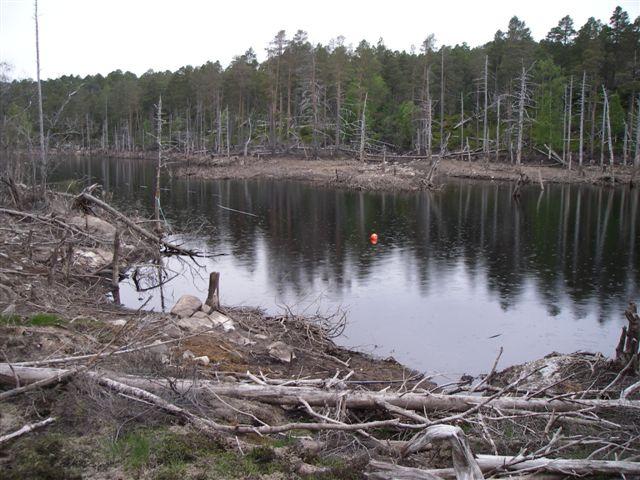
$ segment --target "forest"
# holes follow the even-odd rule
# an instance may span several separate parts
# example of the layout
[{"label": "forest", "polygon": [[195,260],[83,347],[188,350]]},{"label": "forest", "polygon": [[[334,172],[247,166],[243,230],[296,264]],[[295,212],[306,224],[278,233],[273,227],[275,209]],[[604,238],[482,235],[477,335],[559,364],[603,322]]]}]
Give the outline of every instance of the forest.
[{"label": "forest", "polygon": [[[363,40],[354,48],[341,36],[325,45],[311,45],[306,32],[299,30],[291,37],[280,30],[268,45],[266,60],[260,63],[253,48],[236,57],[225,69],[219,61],[162,72],[148,71],[140,76],[118,70],[106,75],[68,76],[42,81],[44,132],[49,150],[136,152],[158,149],[155,136],[159,99],[162,106],[162,148],[185,154],[221,155],[258,153],[320,155],[396,154],[425,156],[466,154],[520,163],[521,158],[547,157],[563,164],[640,164],[640,70],[637,57],[640,45],[640,16],[634,20],[619,6],[606,23],[591,17],[579,29],[570,16],[563,17],[540,42],[534,40],[525,22],[514,16],[504,31],[498,30],[491,41],[473,48],[465,44],[437,47],[433,34],[427,37],[419,48],[408,52],[389,50],[381,38],[375,46]],[[10,81],[10,66],[3,64],[0,81],[0,148],[5,151],[32,150],[38,143],[37,83],[30,79]]]}]

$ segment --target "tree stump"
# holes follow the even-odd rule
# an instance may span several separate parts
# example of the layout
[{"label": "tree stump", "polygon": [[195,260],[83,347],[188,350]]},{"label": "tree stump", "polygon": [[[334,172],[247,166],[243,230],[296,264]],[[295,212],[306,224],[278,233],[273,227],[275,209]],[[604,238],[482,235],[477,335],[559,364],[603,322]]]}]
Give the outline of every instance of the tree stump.
[{"label": "tree stump", "polygon": [[220,306],[219,295],[219,288],[220,272],[211,272],[209,282],[209,286],[207,298],[204,304],[209,306],[210,311],[215,311],[219,310]]},{"label": "tree stump", "polygon": [[640,317],[638,314],[637,307],[634,302],[630,302],[628,309],[624,312],[628,322],[628,326],[623,326],[618,345],[616,349],[616,361],[624,368],[627,364],[631,363],[632,371],[638,373],[640,370],[640,358],[639,354],[640,334]]}]

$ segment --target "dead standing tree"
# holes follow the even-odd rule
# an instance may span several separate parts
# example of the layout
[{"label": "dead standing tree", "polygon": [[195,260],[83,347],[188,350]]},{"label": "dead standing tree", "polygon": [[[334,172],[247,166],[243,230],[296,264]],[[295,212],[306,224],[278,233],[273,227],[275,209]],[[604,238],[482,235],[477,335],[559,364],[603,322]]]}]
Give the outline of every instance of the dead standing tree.
[{"label": "dead standing tree", "polygon": [[157,124],[157,137],[156,137],[158,149],[156,171],[156,181],[154,199],[155,228],[157,236],[161,236],[162,230],[160,216],[161,173],[162,161],[162,99],[160,95],[158,104],[156,118]]},{"label": "dead standing tree", "polygon": [[616,349],[616,360],[623,369],[632,368],[633,372],[640,372],[640,356],[639,352],[640,338],[640,317],[637,311],[637,307],[635,303],[631,302],[628,308],[625,312],[625,316],[628,321],[628,326],[623,327],[618,345]]},{"label": "dead standing tree", "polygon": [[38,27],[38,0],[35,0],[34,4],[36,28],[36,76],[38,84],[38,118],[40,129],[40,171],[43,194],[46,187],[47,153],[44,143],[44,116],[42,112],[42,85],[40,81],[40,35]]},{"label": "dead standing tree", "polygon": [[520,86],[517,98],[518,102],[518,116],[517,133],[516,156],[516,164],[521,166],[522,158],[522,151],[524,139],[525,116],[526,112],[525,108],[529,100],[527,87],[528,75],[527,71],[523,65],[522,72],[519,79]]},{"label": "dead standing tree", "polygon": [[365,94],[362,111],[361,117],[360,128],[360,139],[359,158],[361,162],[364,162],[365,158],[366,129],[366,107],[368,95],[368,92],[365,92]]}]

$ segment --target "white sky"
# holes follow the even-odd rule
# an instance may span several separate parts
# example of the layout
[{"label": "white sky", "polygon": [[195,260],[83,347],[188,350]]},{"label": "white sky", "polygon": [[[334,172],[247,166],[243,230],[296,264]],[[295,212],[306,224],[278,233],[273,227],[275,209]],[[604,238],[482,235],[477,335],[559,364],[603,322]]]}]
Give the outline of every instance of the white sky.
[{"label": "white sky", "polygon": [[[438,46],[467,42],[471,47],[490,41],[497,29],[506,30],[509,18],[514,15],[525,21],[536,39],[543,38],[562,16],[571,14],[577,30],[591,15],[607,23],[615,7],[620,4],[629,14],[632,21],[640,14],[640,0],[476,0],[385,0],[285,0],[277,1],[243,0],[39,0],[41,62],[42,78],[49,78],[69,74],[82,75],[100,73],[105,74],[117,69],[141,74],[148,70],[174,70],[184,65],[200,65],[209,60],[220,60],[225,67],[233,57],[253,47],[260,60],[264,59],[266,46],[281,28],[291,37],[299,28],[308,31],[311,42],[324,44],[339,35],[345,35],[347,44],[356,45],[363,38],[375,44],[381,36],[388,48],[402,50],[418,46],[429,33],[435,34]],[[35,77],[35,44],[32,0],[0,0],[0,60],[12,65],[11,78]]]}]

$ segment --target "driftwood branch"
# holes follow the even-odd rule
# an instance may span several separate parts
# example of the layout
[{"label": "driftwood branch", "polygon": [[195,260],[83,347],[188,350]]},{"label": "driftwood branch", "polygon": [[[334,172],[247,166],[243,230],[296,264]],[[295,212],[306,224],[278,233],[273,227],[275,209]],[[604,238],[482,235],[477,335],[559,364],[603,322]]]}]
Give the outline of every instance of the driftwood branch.
[{"label": "driftwood branch", "polygon": [[25,425],[18,430],[6,435],[0,437],[0,445],[1,445],[23,435],[24,435],[37,429],[42,428],[56,421],[56,417],[51,417],[39,422]]}]

